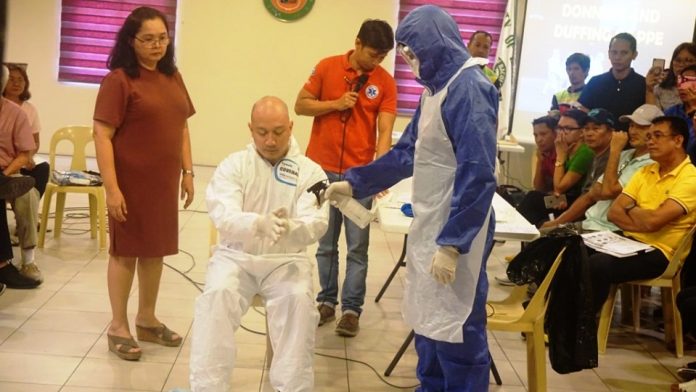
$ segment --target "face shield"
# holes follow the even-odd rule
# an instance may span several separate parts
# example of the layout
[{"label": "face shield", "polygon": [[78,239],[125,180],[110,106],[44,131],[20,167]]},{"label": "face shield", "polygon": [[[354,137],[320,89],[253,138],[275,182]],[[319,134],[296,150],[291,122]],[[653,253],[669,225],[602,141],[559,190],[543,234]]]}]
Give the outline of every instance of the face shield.
[{"label": "face shield", "polygon": [[411,48],[403,44],[397,44],[397,51],[402,57],[411,69],[416,78],[420,78],[419,67],[420,69],[420,63],[415,53],[411,49]]}]

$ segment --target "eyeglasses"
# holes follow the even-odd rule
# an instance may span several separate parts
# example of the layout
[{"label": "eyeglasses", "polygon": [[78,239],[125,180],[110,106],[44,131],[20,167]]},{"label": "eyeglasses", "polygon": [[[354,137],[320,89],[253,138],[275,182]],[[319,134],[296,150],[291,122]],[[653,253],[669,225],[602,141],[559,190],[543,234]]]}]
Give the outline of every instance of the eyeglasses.
[{"label": "eyeglasses", "polygon": [[144,38],[140,38],[136,36],[133,37],[144,45],[151,48],[157,45],[167,46],[171,38],[168,35],[163,35],[159,37],[147,36]]},{"label": "eyeglasses", "polygon": [[678,84],[681,84],[689,82],[696,82],[696,76],[680,75],[678,78]]},{"label": "eyeglasses", "polygon": [[696,59],[692,58],[687,58],[677,57],[673,59],[673,64],[688,65],[694,64],[696,63]]},{"label": "eyeglasses", "polygon": [[417,59],[417,57],[410,47],[402,44],[398,44],[400,45],[397,45],[397,53],[398,53],[407,59],[412,61]]},{"label": "eyeglasses", "polygon": [[582,127],[572,127],[558,126],[555,129],[557,130],[555,131],[568,132],[581,130],[584,128]]},{"label": "eyeglasses", "polygon": [[654,140],[657,141],[665,138],[675,136],[672,134],[663,134],[662,132],[658,131],[656,132],[647,132],[645,135],[645,139],[648,141]]}]

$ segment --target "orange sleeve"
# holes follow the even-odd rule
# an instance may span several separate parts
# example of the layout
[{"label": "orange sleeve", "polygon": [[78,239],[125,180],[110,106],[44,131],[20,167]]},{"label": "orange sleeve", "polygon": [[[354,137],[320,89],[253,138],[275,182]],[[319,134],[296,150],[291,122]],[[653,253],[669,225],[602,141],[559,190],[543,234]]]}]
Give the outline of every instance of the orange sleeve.
[{"label": "orange sleeve", "polygon": [[304,84],[303,88],[315,97],[319,98],[321,94],[322,86],[324,77],[324,73],[326,70],[323,59],[313,68],[310,75],[308,79]]},{"label": "orange sleeve", "polygon": [[381,103],[379,109],[379,113],[383,112],[395,114],[397,113],[397,88],[396,83],[394,78],[385,71],[384,98]]}]

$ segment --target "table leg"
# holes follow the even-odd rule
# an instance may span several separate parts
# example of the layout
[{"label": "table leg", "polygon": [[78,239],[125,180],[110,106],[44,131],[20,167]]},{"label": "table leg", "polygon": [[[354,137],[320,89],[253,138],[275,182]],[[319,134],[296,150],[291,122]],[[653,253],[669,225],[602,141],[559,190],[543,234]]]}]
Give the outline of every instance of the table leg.
[{"label": "table leg", "polygon": [[409,334],[404,342],[385,371],[384,376],[390,376],[393,370],[414,338],[415,334],[413,329]]},{"label": "table leg", "polygon": [[491,371],[493,375],[496,385],[502,385],[502,380],[500,376],[496,366],[490,352],[489,353],[490,360],[491,366]]},{"label": "table leg", "polygon": [[403,245],[401,254],[399,259],[380,291],[375,299],[376,304],[380,300],[386,290],[395,276],[401,266],[402,267],[406,265],[404,260],[406,255],[406,251],[408,235],[407,233],[404,237]]}]

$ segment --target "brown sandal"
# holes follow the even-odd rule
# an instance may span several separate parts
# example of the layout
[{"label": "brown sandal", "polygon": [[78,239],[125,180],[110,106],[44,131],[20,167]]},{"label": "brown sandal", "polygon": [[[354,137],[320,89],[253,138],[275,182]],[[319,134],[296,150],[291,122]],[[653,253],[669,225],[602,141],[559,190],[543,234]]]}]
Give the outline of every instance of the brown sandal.
[{"label": "brown sandal", "polygon": [[137,344],[133,338],[126,338],[107,334],[109,350],[120,358],[124,360],[135,361],[141,359],[142,351],[133,352],[129,351],[135,348],[139,348],[138,344]]},{"label": "brown sandal", "polygon": [[155,327],[145,327],[136,325],[136,331],[138,340],[156,343],[165,346],[172,347],[176,347],[180,345],[182,341],[182,337],[179,335],[177,339],[172,338],[176,333],[168,328],[163,323],[159,326]]}]

